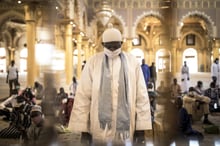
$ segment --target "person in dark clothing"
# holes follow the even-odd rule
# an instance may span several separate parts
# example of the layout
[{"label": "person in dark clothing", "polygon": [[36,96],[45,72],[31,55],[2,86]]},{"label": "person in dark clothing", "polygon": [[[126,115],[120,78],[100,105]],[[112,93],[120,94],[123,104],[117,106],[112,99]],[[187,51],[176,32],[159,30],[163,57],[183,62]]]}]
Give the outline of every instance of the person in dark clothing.
[{"label": "person in dark clothing", "polygon": [[147,86],[148,92],[150,103],[151,111],[152,121],[154,121],[154,115],[156,108],[156,99],[158,95],[156,91],[154,91],[153,87],[153,83],[149,82]]},{"label": "person in dark clothing", "polygon": [[16,139],[20,138],[24,136],[26,131],[29,127],[31,125],[30,112],[32,106],[28,103],[26,101],[24,97],[22,96],[18,96],[16,97],[17,103],[15,107],[14,106],[11,115],[11,121],[9,127],[6,128],[1,131],[0,132],[0,138],[12,138]]},{"label": "person in dark clothing", "polygon": [[154,91],[156,89],[156,85],[157,75],[155,64],[153,61],[152,64],[150,67],[150,81],[153,82],[154,86]]},{"label": "person in dark clothing", "polygon": [[27,131],[25,136],[24,141],[25,146],[40,146],[40,145],[44,146],[48,146],[52,144],[52,143],[56,141],[57,137],[57,132],[54,127],[53,124],[50,123],[45,119],[44,118],[41,107],[42,106],[34,105],[31,110],[30,116],[31,116],[32,123],[30,127]]},{"label": "person in dark clothing", "polygon": [[189,139],[193,139],[202,140],[204,137],[202,133],[198,131],[193,129],[192,127],[190,118],[188,113],[186,109],[182,106],[183,104],[183,102],[181,98],[177,98],[175,102],[176,102],[176,104],[178,111],[178,120],[179,134],[184,136],[185,138]]},{"label": "person in dark clothing", "polygon": [[146,64],[145,63],[145,59],[142,59],[142,63],[141,67],[144,77],[146,86],[147,86],[150,78],[150,70],[148,65]]},{"label": "person in dark clothing", "polygon": [[220,88],[217,88],[215,82],[211,82],[210,84],[210,88],[206,89],[204,95],[210,98],[211,100],[211,102],[209,104],[209,108],[210,112],[220,112],[219,98],[220,94]]}]

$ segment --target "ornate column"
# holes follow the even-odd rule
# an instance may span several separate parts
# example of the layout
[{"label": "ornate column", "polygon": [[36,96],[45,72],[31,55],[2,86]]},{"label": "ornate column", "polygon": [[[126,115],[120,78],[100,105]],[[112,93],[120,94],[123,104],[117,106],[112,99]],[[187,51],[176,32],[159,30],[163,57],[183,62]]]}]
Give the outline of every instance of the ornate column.
[{"label": "ornate column", "polygon": [[172,46],[171,57],[172,55],[171,62],[171,71],[172,75],[175,75],[177,71],[177,48],[176,50],[177,46],[177,40],[173,40],[172,42]]},{"label": "ornate column", "polygon": [[126,50],[128,52],[130,52],[132,49],[132,39],[130,38],[128,38],[126,42],[127,47]]},{"label": "ornate column", "polygon": [[82,37],[79,33],[77,36],[77,44],[78,56],[77,71],[77,78],[79,79],[81,74],[82,66],[82,52],[81,54],[82,50]]},{"label": "ornate column", "polygon": [[35,49],[36,31],[35,13],[35,8],[37,8],[33,5],[29,4],[24,6],[25,13],[26,27],[27,45],[28,50],[27,65],[27,86],[31,86],[33,85],[37,74],[36,67],[35,53]]},{"label": "ornate column", "polygon": [[70,24],[66,24],[65,35],[65,68],[66,78],[66,82],[68,85],[71,81],[73,76],[73,49],[72,34],[72,25]]},{"label": "ornate column", "polygon": [[220,40],[215,40],[213,46],[213,59],[218,58],[219,58],[219,52],[220,44]]}]

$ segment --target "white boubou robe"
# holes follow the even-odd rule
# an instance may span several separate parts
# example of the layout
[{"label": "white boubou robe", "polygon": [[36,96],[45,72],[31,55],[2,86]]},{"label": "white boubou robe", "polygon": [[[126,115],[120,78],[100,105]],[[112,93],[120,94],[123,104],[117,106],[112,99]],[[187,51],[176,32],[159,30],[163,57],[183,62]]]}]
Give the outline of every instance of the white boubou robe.
[{"label": "white boubou robe", "polygon": [[[68,128],[73,132],[88,132],[92,134],[94,140],[109,141],[114,141],[116,138],[116,121],[117,117],[118,87],[119,73],[121,65],[121,60],[119,56],[114,57],[109,57],[109,64],[112,80],[112,128],[108,130],[107,125],[104,130],[100,128],[99,120],[98,115],[99,111],[98,110],[99,101],[100,81],[102,73],[102,64],[104,53],[108,55],[108,51],[106,48],[105,51],[97,54],[91,58],[86,64],[83,71],[77,88],[74,105],[72,111],[70,120]],[[129,139],[132,140],[134,131],[137,130],[151,130],[152,128],[149,98],[141,68],[135,57],[130,54],[123,52],[128,66],[128,72],[127,70],[128,78],[128,99],[130,106],[130,135]]]}]

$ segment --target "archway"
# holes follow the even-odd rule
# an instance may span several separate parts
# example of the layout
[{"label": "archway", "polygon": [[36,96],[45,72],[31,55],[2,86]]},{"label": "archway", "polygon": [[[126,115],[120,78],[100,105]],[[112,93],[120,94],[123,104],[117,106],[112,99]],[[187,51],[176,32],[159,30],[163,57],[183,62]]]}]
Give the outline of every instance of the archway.
[{"label": "archway", "polygon": [[0,50],[0,72],[6,72],[6,52],[5,48],[1,47]]},{"label": "archway", "polygon": [[156,67],[159,73],[160,72],[171,72],[171,56],[169,51],[165,49],[161,49],[157,51],[156,54],[156,63],[157,61]]},{"label": "archway", "polygon": [[133,49],[132,49],[130,53],[135,56],[139,63],[141,64],[142,62],[143,57],[144,59],[144,52],[139,48],[135,48]]},{"label": "archway", "polygon": [[197,51],[193,48],[190,48],[186,49],[183,53],[183,58],[182,63],[183,65],[185,60],[186,61],[189,68],[189,72],[191,73],[195,73],[198,72],[198,62]]}]

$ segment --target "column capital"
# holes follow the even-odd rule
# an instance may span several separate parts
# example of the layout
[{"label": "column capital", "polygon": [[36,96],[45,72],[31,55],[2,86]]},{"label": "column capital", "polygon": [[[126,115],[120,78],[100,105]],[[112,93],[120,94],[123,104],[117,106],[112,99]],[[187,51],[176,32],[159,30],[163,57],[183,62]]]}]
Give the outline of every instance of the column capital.
[{"label": "column capital", "polygon": [[220,48],[220,39],[218,39],[214,40],[214,44],[213,42],[214,47],[219,48]]},{"label": "column capital", "polygon": [[32,3],[24,5],[25,16],[25,20],[28,21],[35,21],[36,19],[36,8],[38,7],[33,4]]}]

